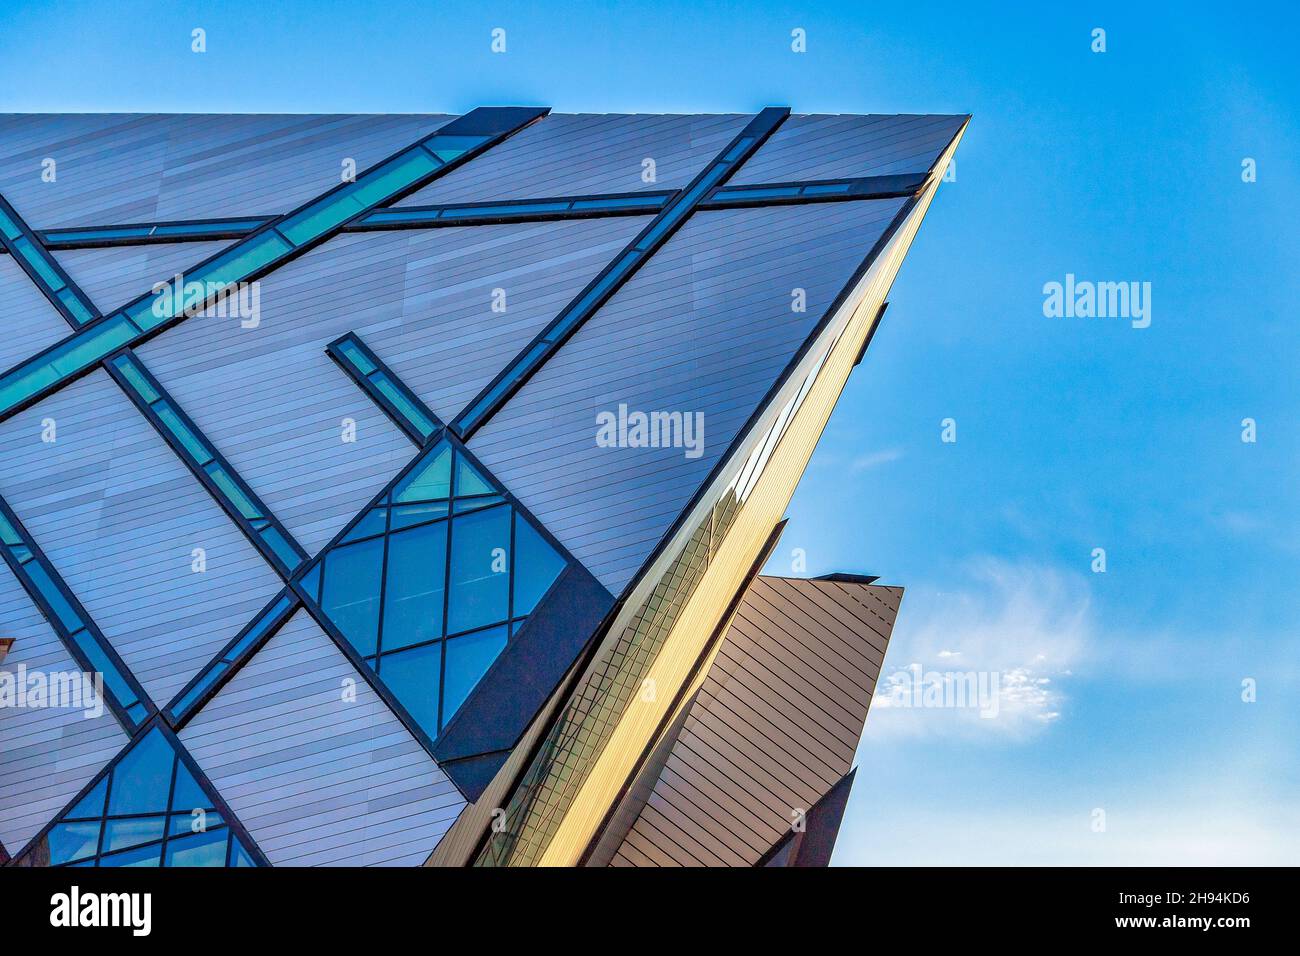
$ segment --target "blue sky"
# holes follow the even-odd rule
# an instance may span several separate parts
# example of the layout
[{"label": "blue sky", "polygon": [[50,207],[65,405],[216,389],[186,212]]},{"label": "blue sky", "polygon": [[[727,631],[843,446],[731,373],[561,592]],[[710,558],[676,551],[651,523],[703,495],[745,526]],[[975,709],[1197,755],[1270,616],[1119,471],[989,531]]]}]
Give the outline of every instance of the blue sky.
[{"label": "blue sky", "polygon": [[[1142,11],[1136,4],[1028,5],[681,3],[34,3],[11,0],[0,14],[0,111],[461,111],[486,102],[545,103],[560,111],[747,111],[782,103],[802,112],[973,112],[954,181],[943,186],[894,288],[886,321],[847,389],[791,508],[791,525],[768,571],[788,572],[791,548],[805,549],[810,573],[859,569],[908,588],[886,672],[916,662],[928,670],[994,670],[1011,690],[999,718],[983,721],[968,711],[877,708],[867,724],[856,787],[836,857],[838,863],[1056,863],[1295,862],[1300,856],[1300,666],[1296,635],[1300,516],[1296,417],[1299,105],[1293,45],[1298,15],[1286,4],[1214,11],[1208,3]],[[1042,285],[1070,273],[1087,280],[1151,282],[1152,326],[1134,330],[1125,319],[1044,318]],[[489,52],[492,28],[507,29],[508,54]],[[189,52],[192,28],[207,29],[208,53]],[[808,53],[789,51],[794,27],[807,30]],[[957,442],[940,442],[940,420],[957,420]],[[1258,182],[1241,182],[1242,158],[1256,159]],[[1241,420],[1256,419],[1258,442],[1241,442]],[[1106,573],[1089,570],[1095,547],[1107,549]],[[1106,29],[1106,53],[1090,51],[1093,28]],[[1242,679],[1257,680],[1257,701],[1241,701]]]}]

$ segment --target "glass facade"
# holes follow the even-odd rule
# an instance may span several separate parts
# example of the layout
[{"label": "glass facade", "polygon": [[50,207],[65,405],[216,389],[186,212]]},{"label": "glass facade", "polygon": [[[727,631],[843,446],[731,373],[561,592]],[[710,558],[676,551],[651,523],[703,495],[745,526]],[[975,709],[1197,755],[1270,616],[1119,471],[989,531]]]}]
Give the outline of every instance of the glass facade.
[{"label": "glass facade", "polygon": [[[505,829],[489,839],[479,864],[537,863],[722,547],[817,370],[731,475],[696,528],[679,530],[659,580],[638,586],[635,609],[625,607],[575,561],[467,449],[464,442],[698,210],[914,195],[928,174],[733,186],[732,176],[780,125],[788,111],[770,108],[756,117],[681,189],[517,199],[519,188],[500,189],[509,199],[397,207],[392,205],[542,115],[545,111],[501,109],[469,113],[286,214],[32,230],[0,196],[0,244],[73,328],[72,334],[0,375],[0,422],[90,370],[106,371],[282,578],[283,588],[159,711],[7,503],[0,499],[0,554],[82,668],[103,673],[107,699],[131,742],[66,810],[20,852],[24,861],[66,866],[253,866],[266,861],[176,736],[299,609],[312,616],[350,660],[443,768],[472,766],[471,758],[502,753],[497,741],[474,752],[461,740],[479,712],[502,706],[495,688],[463,707],[503,653],[500,687],[534,681],[540,655],[571,661],[582,649],[553,653],[558,633],[588,637],[612,604],[623,617],[598,664],[560,714],[506,806]],[[303,549],[131,349],[215,299],[219,286],[254,280],[341,232],[645,215],[643,228],[564,306],[448,427],[352,332],[326,345],[327,354],[416,445],[415,458],[377,498],[342,505],[357,516],[314,558]],[[164,305],[150,292],[102,315],[51,254],[50,250],[226,239],[219,252],[185,271],[188,289]],[[291,481],[291,495],[250,471],[258,487],[297,521],[311,496]],[[448,186],[464,200],[480,195],[459,179]],[[244,436],[217,428],[211,428],[233,450]],[[473,790],[446,770],[465,796]],[[534,619],[546,599],[547,622]],[[578,578],[588,591],[580,608]],[[208,763],[197,742],[185,740]]]},{"label": "glass facade", "polygon": [[711,190],[725,181],[771,134],[788,114],[788,110],[769,108],[762,111],[720,155],[704,168],[684,190],[674,195],[663,209],[613,262],[602,271],[547,327],[456,419],[450,427],[466,440],[501,406],[546,359],[644,264],[658,247],[681,226]]},{"label": "glass facade", "polygon": [[355,333],[349,333],[327,346],[327,352],[414,443],[423,446],[441,427],[441,423],[420,399],[395,377]]},{"label": "glass facade", "polygon": [[0,378],[0,417],[9,413],[65,379],[81,373],[108,357],[121,346],[141,341],[146,335],[215,301],[222,287],[254,279],[335,233],[341,226],[382,203],[395,200],[425,184],[455,163],[496,142],[545,111],[504,108],[476,110],[457,119],[403,152],[290,213],[269,222],[228,249],[186,271],[186,293],[167,301],[151,292],[137,297],[108,318],[95,320],[63,342],[17,366]]},{"label": "glass facade", "polygon": [[436,738],[566,566],[565,559],[458,444],[445,437],[432,445],[394,486],[315,561],[299,583],[306,596],[407,711],[430,740]]},{"label": "glass facade", "polygon": [[152,710],[147,695],[131,675],[107,640],[85,611],[4,500],[0,498],[0,552],[17,578],[35,598],[46,618],[75,659],[89,672],[102,674],[109,705],[127,731],[131,732],[143,724]]},{"label": "glass facade", "polygon": [[17,864],[83,867],[251,867],[260,865],[177,750],[177,746],[156,726],[137,739],[73,806],[64,812]]}]

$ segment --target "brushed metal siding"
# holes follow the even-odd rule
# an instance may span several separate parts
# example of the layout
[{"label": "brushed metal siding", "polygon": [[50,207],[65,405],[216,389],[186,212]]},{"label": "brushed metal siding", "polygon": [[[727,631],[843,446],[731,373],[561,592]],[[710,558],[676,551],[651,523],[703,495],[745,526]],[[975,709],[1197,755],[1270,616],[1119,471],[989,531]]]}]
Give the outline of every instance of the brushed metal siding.
[{"label": "brushed metal siding", "polygon": [[[378,244],[395,246],[394,254],[406,259],[401,315],[372,321],[360,330],[368,345],[445,421],[451,421],[646,224],[648,216],[580,221],[432,230],[406,233],[406,246],[391,242]],[[492,289],[505,290],[507,310],[503,313],[491,312]]]},{"label": "brushed metal siding", "polygon": [[[99,717],[86,717],[81,710],[4,707],[0,709],[0,841],[15,856],[44,825],[54,818],[85,784],[125,745],[127,739],[111,712],[106,709]],[[0,667],[0,671],[16,674],[18,666],[25,665],[29,672],[68,672],[80,669],[6,565],[0,562],[0,634],[16,639]]]},{"label": "brushed metal siding", "polygon": [[757,577],[751,585],[688,712],[644,807],[614,856],[611,866],[751,866],[789,830],[795,809],[805,811],[840,781],[851,765],[902,596],[901,588],[826,581]]},{"label": "brushed metal siding", "polygon": [[[396,205],[411,205],[680,188],[688,183],[753,117],[749,114],[679,115],[655,114],[552,114],[522,131],[477,160],[418,191]],[[648,157],[655,161],[656,182],[643,182],[643,161]]]},{"label": "brushed metal siding", "polygon": [[[445,421],[453,417],[638,230],[641,219],[601,220],[349,235],[340,237],[260,280],[261,324],[245,330],[236,319],[193,317],[137,349],[138,355],[304,547],[314,554],[415,454],[407,439],[324,353],[325,344],[347,331],[356,331]],[[506,289],[507,313],[492,313],[492,288]],[[356,421],[356,443],[343,443],[340,424],[345,417]]]},{"label": "brushed metal siding", "polygon": [[[178,219],[283,213],[340,183],[343,158],[354,158],[358,172],[433,131],[452,117],[441,115],[395,114],[344,115],[252,114],[4,114],[0,116],[0,190],[34,229]],[[42,181],[42,160],[56,160],[56,181]]]},{"label": "brushed metal siding", "polygon": [[171,281],[178,272],[182,272],[202,262],[205,258],[230,245],[229,240],[158,245],[130,246],[77,250],[55,250],[51,253],[72,279],[92,301],[103,314],[107,314],[143,294],[150,292],[155,282]]},{"label": "brushed metal siding", "polygon": [[966,120],[966,116],[946,115],[798,115],[789,117],[730,181],[739,184],[901,174],[928,170]]},{"label": "brushed metal siding", "polygon": [[3,333],[0,337],[0,370],[6,370],[35,353],[59,341],[70,333],[70,327],[11,256],[3,255],[0,259],[0,314],[3,324]]},{"label": "brushed metal siding", "polygon": [[[699,212],[605,306],[574,335],[472,439],[469,446],[493,472],[612,593],[619,594],[760,402],[903,204],[901,200]],[[682,448],[598,448],[595,443],[598,413],[615,411],[621,402],[632,410],[704,412],[704,451],[698,458],[686,459]],[[792,312],[792,289],[806,289],[807,312]]]},{"label": "brushed metal siding", "polygon": [[[0,491],[156,703],[162,705],[279,589],[280,579],[104,371],[97,371],[0,424]],[[42,420],[50,418],[57,424],[57,442],[42,442]],[[206,572],[191,571],[193,548],[206,549]]]},{"label": "brushed metal siding", "polygon": [[[274,865],[421,865],[466,804],[458,791],[315,623],[300,610],[179,734],[182,740]],[[343,688],[349,681],[356,690],[355,702],[343,701]]]}]

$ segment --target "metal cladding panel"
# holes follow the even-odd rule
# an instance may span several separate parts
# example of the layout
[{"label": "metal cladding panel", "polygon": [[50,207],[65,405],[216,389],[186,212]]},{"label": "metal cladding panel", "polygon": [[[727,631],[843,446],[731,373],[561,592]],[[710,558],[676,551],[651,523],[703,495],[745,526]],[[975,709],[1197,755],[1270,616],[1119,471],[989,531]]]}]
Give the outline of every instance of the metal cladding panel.
[{"label": "metal cladding panel", "polygon": [[[282,586],[275,573],[105,372],[98,370],[0,425],[0,490],[56,568],[153,699],[159,706],[171,698]],[[206,571],[192,571],[194,548],[205,549]],[[53,419],[56,441],[43,442],[43,421]]]},{"label": "metal cladding panel", "polygon": [[[648,222],[647,216],[576,221],[442,229],[404,233],[406,245],[392,237],[383,237],[394,256],[405,258],[404,291],[400,313],[357,327],[366,342],[444,421],[451,421]],[[492,312],[493,290],[499,288],[505,293],[505,312]],[[382,241],[371,247],[359,242],[358,248],[381,248]]]},{"label": "metal cladding panel", "polygon": [[[341,182],[344,159],[353,159],[359,172],[438,128],[452,117],[441,115],[367,115],[7,114],[0,117],[0,190],[34,228],[284,213]],[[47,158],[56,161],[54,182],[41,178]]]},{"label": "metal cladding panel", "polygon": [[[466,804],[449,780],[311,618],[300,610],[181,732],[179,736],[274,865],[420,865]],[[347,689],[355,688],[355,699],[348,699]]]},{"label": "metal cladding panel", "polygon": [[[107,707],[97,716],[87,716],[82,710],[50,707],[0,707],[0,841],[15,855],[37,834],[124,745],[128,739]],[[29,674],[77,672],[81,670],[7,566],[0,562],[0,633],[15,640],[0,666],[0,671],[17,677],[19,666],[25,666]]]},{"label": "metal cladding panel", "polygon": [[[490,381],[644,224],[644,217],[361,234],[340,237],[260,280],[260,324],[244,329],[238,319],[194,317],[138,348],[138,355],[303,546],[314,554],[415,454],[408,440],[324,353],[327,343],[353,330],[444,420],[449,420]],[[356,442],[344,443],[341,423],[346,417],[356,421]],[[492,311],[494,288],[505,289],[506,313]]]},{"label": "metal cladding panel", "polygon": [[176,274],[202,262],[205,258],[230,245],[229,241],[201,242],[52,251],[53,256],[73,281],[91,300],[103,314],[107,314],[141,295],[150,292],[156,282],[173,282]]},{"label": "metal cladding panel", "polygon": [[798,115],[789,117],[731,180],[731,184],[743,184],[889,175],[926,171],[932,166],[968,117],[957,115]]},{"label": "metal cladding panel", "polygon": [[827,581],[759,577],[750,585],[685,718],[645,806],[616,853],[611,865],[753,866],[788,832],[798,810],[806,812],[842,780],[852,762],[902,595],[902,588]]},{"label": "metal cladding panel", "polygon": [[[400,315],[404,267],[400,254],[347,237],[333,242],[277,270],[259,282],[260,318],[247,320],[194,316],[136,349],[138,356],[303,547],[315,554],[415,453],[408,439],[325,354],[326,343],[377,315]],[[351,435],[345,421],[355,422],[355,441],[344,441]]]},{"label": "metal cladding panel", "polygon": [[71,329],[36,285],[10,255],[0,255],[0,316],[3,316],[4,333],[0,338],[0,369],[7,369],[67,336]]},{"label": "metal cladding panel", "polygon": [[[686,185],[753,117],[745,114],[686,115],[644,114],[550,114],[479,159],[414,193],[396,205],[418,205],[600,193],[675,189]],[[646,160],[653,160],[654,180],[645,179]]]},{"label": "metal cladding panel", "polygon": [[[471,438],[470,449],[612,593],[619,595],[773,385],[904,204],[904,199],[698,213]],[[630,411],[702,412],[705,438],[700,456],[688,459],[684,448],[597,447],[598,414],[617,413],[621,403]],[[806,312],[792,310],[794,289],[806,292]]]}]

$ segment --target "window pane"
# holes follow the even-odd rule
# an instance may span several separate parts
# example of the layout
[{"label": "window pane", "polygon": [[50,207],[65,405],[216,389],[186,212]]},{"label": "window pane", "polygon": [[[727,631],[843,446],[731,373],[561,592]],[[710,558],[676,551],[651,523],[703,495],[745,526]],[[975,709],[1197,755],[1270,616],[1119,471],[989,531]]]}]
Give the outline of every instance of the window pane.
[{"label": "window pane", "polygon": [[510,527],[511,508],[497,507],[453,519],[451,547],[452,552],[447,632],[454,633],[504,621],[509,617],[508,602]]},{"label": "window pane", "polygon": [[507,642],[506,628],[502,626],[476,633],[449,639],[446,643],[446,662],[444,684],[443,725],[449,722],[471,691],[505,647]]},{"label": "window pane", "polygon": [[222,826],[224,822],[220,813],[214,811],[208,812],[202,812],[197,813],[189,812],[173,813],[170,819],[169,832],[171,836],[208,832]]},{"label": "window pane", "polygon": [[57,292],[57,297],[65,306],[79,324],[84,324],[93,318],[93,313],[69,288]]},{"label": "window pane", "polygon": [[104,843],[104,852],[113,851],[161,840],[165,828],[166,818],[162,816],[153,817],[136,817],[125,819],[111,819],[105,822]]},{"label": "window pane", "polygon": [[445,518],[448,513],[448,505],[446,501],[433,503],[398,506],[392,509],[391,530],[395,531],[413,525],[425,523],[440,518]]},{"label": "window pane", "polygon": [[368,173],[358,180],[355,195],[363,207],[375,205],[413,184],[441,167],[444,163],[429,156],[427,152],[419,148],[413,148],[372,173]]},{"label": "window pane", "polygon": [[393,491],[393,501],[398,503],[447,499],[450,495],[452,448],[445,443],[439,443],[427,454],[425,458]]},{"label": "window pane", "polygon": [[447,523],[439,522],[391,535],[389,542],[382,649],[386,652],[442,636],[445,577]]},{"label": "window pane", "polygon": [[517,616],[530,613],[565,567],[561,557],[522,516],[515,514],[516,523],[513,614]]},{"label": "window pane", "polygon": [[154,728],[113,769],[108,811],[109,816],[166,812],[175,756],[171,747],[160,731]]},{"label": "window pane", "polygon": [[[135,714],[135,707],[139,706],[142,712],[144,707],[136,703],[136,698],[122,674],[117,669],[104,651],[87,631],[83,630],[73,635],[73,640],[87,657],[93,671],[102,673],[105,685],[122,706],[129,708],[136,720],[143,719],[143,713]],[[38,567],[33,564],[32,569]]]},{"label": "window pane", "polygon": [[496,489],[486,481],[462,454],[457,454],[457,465],[456,496],[464,496],[496,493]]},{"label": "window pane", "polygon": [[102,359],[135,337],[135,333],[123,315],[104,321],[77,335],[76,339],[51,355],[50,365],[59,376],[69,374]]},{"label": "window pane", "polygon": [[374,653],[376,646],[383,549],[383,539],[372,540],[340,547],[330,552],[326,559],[321,607],[343,634],[362,655]]},{"label": "window pane", "polygon": [[[156,410],[159,418],[168,431],[177,439],[191,456],[199,465],[203,465],[212,460],[212,456],[206,447],[181,420],[169,405],[161,405]],[[221,480],[214,475],[214,480],[221,484]]]},{"label": "window pane", "polygon": [[438,688],[443,644],[441,642],[384,656],[380,660],[379,674],[383,682],[409,712],[419,726],[432,738],[437,732]]},{"label": "window pane", "polygon": [[444,162],[449,162],[482,143],[490,137],[480,136],[446,134],[448,135],[437,135],[424,146]]},{"label": "window pane", "polygon": [[103,857],[100,862],[100,866],[107,867],[156,867],[160,865],[161,844],[153,845],[118,853]]},{"label": "window pane", "polygon": [[237,838],[231,835],[231,844],[230,865],[233,867],[254,867],[256,864],[253,859],[247,852]]},{"label": "window pane", "polygon": [[422,437],[426,438],[433,432],[435,427],[425,414],[399,389],[381,372],[374,375],[370,380],[381,393],[392,403],[395,408],[415,429]]},{"label": "window pane", "polygon": [[169,840],[166,849],[165,865],[169,867],[197,867],[201,866],[220,867],[224,866],[226,861],[226,848],[229,831],[225,828]]},{"label": "window pane", "polygon": [[65,598],[43,566],[35,562],[30,562],[25,566],[28,573],[44,598],[48,601],[60,623],[69,631],[75,631],[84,626],[81,619],[70,603]]},{"label": "window pane", "polygon": [[365,514],[341,540],[345,542],[370,537],[381,534],[386,530],[387,518],[387,510],[381,507],[375,507]]},{"label": "window pane", "polygon": [[339,350],[363,375],[367,375],[375,371],[375,367],[357,345],[351,341],[344,341],[337,346]]},{"label": "window pane", "polygon": [[152,403],[158,400],[160,396],[150,385],[136,365],[127,356],[115,360],[114,364],[122,373],[132,388],[148,403]]},{"label": "window pane", "polygon": [[101,825],[100,820],[90,822],[68,823],[58,824],[51,828],[47,837],[50,854],[50,862],[55,865],[94,855],[97,849]]},{"label": "window pane", "polygon": [[176,781],[170,809],[174,811],[188,811],[198,808],[206,809],[213,806],[211,800],[201,788],[186,766],[182,763],[178,763],[176,770]]},{"label": "window pane", "polygon": [[107,776],[97,784],[93,790],[79,801],[65,816],[69,818],[90,817],[102,817],[104,813],[107,784]]}]

